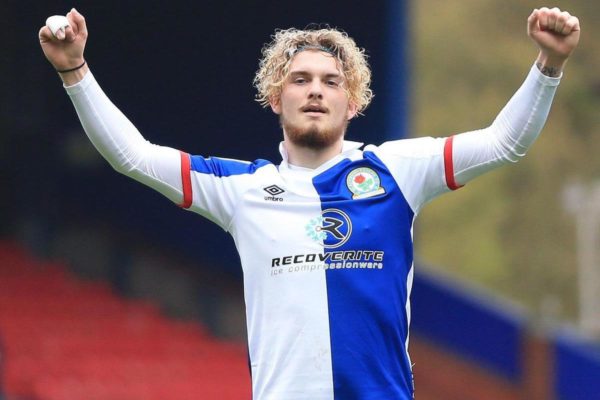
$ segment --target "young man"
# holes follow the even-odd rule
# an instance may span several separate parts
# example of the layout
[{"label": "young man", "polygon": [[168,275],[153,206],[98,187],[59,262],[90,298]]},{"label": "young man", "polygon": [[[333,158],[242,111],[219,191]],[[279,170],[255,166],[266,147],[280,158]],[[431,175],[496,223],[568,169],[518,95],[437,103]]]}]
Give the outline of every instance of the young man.
[{"label": "young man", "polygon": [[541,51],[525,82],[488,128],[447,138],[423,138],[388,142],[377,146],[343,141],[347,123],[371,102],[370,72],[361,49],[345,34],[336,30],[278,31],[265,49],[255,80],[259,101],[279,115],[284,138],[280,148],[283,160],[279,166],[263,160],[248,162],[195,156],[148,143],[102,91],[83,60],[87,31],[83,16],[73,9],[66,15],[72,26],[54,36],[47,26],[39,30],[43,52],[60,75],[91,141],[115,169],[161,192],[171,200],[214,221],[233,236],[243,264],[253,395],[255,399],[409,399],[413,397],[411,362],[407,351],[410,319],[410,292],[413,278],[412,223],[422,206],[437,195],[459,188],[478,175],[523,156],[542,129],[565,62],[579,41],[579,20],[560,9],[535,9],[528,19],[528,32]]}]

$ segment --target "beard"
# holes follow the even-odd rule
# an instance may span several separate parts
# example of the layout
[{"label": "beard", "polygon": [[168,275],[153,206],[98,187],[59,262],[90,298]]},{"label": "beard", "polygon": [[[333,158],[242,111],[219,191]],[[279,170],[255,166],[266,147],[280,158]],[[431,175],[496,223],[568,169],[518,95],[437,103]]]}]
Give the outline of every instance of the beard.
[{"label": "beard", "polygon": [[316,123],[312,123],[306,126],[302,126],[296,125],[288,121],[282,116],[280,118],[280,124],[291,143],[297,146],[307,148],[313,150],[320,150],[331,146],[337,142],[344,135],[349,121],[345,120],[339,125],[335,126],[328,126],[324,128],[320,128]]}]

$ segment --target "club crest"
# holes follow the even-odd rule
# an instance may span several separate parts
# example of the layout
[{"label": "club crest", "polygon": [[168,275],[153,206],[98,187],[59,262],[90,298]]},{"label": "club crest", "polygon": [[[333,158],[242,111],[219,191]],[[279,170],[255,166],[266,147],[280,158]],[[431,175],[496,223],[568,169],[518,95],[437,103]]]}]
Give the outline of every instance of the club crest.
[{"label": "club crest", "polygon": [[361,199],[376,196],[385,193],[385,189],[381,186],[381,182],[377,172],[370,168],[364,167],[353,169],[347,176],[346,183],[348,188],[353,195],[352,199]]}]

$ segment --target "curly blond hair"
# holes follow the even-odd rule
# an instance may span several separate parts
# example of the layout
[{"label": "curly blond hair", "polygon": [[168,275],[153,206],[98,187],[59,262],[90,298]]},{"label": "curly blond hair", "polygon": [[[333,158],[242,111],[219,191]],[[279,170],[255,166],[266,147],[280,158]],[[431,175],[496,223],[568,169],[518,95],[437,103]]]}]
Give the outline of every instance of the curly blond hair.
[{"label": "curly blond hair", "polygon": [[300,30],[293,28],[283,30],[277,30],[272,37],[272,41],[263,47],[261,60],[253,82],[258,92],[256,100],[266,108],[270,103],[270,99],[275,98],[280,95],[284,83],[288,76],[290,65],[295,54],[306,49],[313,49],[325,51],[333,55],[336,59],[344,76],[344,86],[350,101],[356,105],[359,114],[368,106],[374,95],[370,88],[371,72],[364,49],[357,47],[355,41],[344,32],[333,28]]}]

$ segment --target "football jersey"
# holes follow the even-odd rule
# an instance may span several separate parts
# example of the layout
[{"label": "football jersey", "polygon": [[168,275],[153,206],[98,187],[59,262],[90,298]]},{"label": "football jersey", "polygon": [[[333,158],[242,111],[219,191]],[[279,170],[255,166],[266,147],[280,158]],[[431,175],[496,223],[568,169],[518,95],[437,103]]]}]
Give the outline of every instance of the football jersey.
[{"label": "football jersey", "polygon": [[407,349],[410,317],[410,293],[413,276],[412,226],[416,214],[424,202],[449,189],[445,170],[444,151],[451,143],[451,139],[422,138],[385,143],[381,146],[368,146],[361,152],[359,143],[345,142],[343,153],[313,171],[288,165],[283,145],[281,149],[284,161],[278,166],[262,159],[251,163],[217,158],[205,158],[182,153],[184,206],[213,220],[232,235],[240,255],[243,270],[251,371],[255,399],[411,399],[413,395],[411,364]]}]

